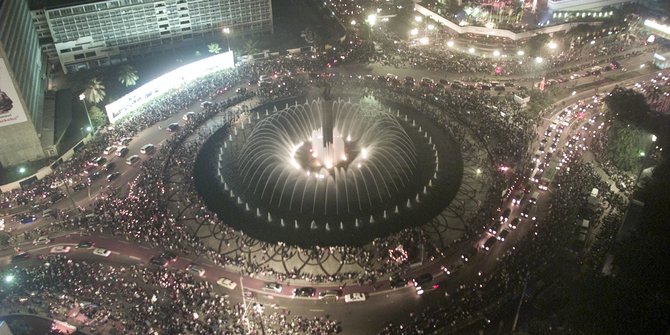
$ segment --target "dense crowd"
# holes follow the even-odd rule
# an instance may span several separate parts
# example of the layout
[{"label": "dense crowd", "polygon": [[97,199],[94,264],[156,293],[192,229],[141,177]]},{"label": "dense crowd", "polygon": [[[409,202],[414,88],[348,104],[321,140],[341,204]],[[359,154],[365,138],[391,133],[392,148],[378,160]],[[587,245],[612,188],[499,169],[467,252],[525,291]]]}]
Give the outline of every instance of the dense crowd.
[{"label": "dense crowd", "polygon": [[261,326],[267,334],[323,335],[336,333],[339,327],[337,322],[322,318],[309,318],[287,315],[270,309],[253,317],[246,317],[244,305],[232,303],[225,295],[217,293],[209,282],[196,279],[187,273],[170,271],[162,268],[150,268],[134,266],[114,266],[82,261],[74,261],[63,256],[48,256],[37,265],[13,268],[10,273],[17,279],[9,284],[11,288],[0,291],[0,300],[4,307],[3,312],[43,314],[56,319],[67,320],[81,314],[85,316],[85,329],[95,333],[99,330],[115,328],[117,333],[128,334],[239,334],[260,333]]}]

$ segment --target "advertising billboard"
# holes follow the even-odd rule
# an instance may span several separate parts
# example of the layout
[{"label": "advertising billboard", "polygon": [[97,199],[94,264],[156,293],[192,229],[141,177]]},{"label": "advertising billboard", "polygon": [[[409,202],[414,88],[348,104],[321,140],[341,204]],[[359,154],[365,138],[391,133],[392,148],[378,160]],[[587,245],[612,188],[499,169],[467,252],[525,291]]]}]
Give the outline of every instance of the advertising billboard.
[{"label": "advertising billboard", "polygon": [[23,107],[19,99],[19,96],[15,88],[9,73],[6,60],[4,58],[0,58],[0,127],[21,123],[27,121],[26,113],[24,112]]},{"label": "advertising billboard", "polygon": [[217,71],[234,67],[234,59],[232,50],[224,53],[212,56],[183,66],[165,74],[138,88],[115,101],[105,106],[106,112],[110,123],[114,123],[127,114],[137,109],[152,99],[157,97],[171,90],[179,87],[183,84]]}]

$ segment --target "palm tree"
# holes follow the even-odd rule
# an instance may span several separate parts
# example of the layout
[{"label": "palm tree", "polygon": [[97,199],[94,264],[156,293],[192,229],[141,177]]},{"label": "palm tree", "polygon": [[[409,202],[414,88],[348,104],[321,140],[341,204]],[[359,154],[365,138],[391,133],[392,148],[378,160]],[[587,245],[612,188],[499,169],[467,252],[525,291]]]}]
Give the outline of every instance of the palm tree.
[{"label": "palm tree", "polygon": [[122,65],[119,71],[119,75],[118,79],[120,83],[121,83],[127,87],[136,85],[139,78],[138,73],[136,69],[129,65]]},{"label": "palm tree", "polygon": [[105,90],[105,86],[96,78],[92,78],[88,83],[84,91],[84,96],[86,101],[90,103],[96,104],[100,102],[104,99],[106,94]]},{"label": "palm tree", "polygon": [[208,51],[211,53],[216,54],[220,53],[222,49],[218,43],[212,43],[208,44]]},{"label": "palm tree", "polygon": [[254,53],[258,52],[258,43],[257,41],[252,39],[248,39],[245,44],[243,50],[243,54],[246,55],[254,54]]}]

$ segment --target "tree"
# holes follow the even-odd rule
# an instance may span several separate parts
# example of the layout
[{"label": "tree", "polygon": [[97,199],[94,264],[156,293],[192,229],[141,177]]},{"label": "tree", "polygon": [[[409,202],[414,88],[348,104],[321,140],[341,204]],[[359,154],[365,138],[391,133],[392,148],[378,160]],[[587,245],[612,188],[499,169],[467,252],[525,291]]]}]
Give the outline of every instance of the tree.
[{"label": "tree", "polygon": [[608,130],[608,138],[605,150],[606,155],[617,168],[626,171],[635,171],[639,166],[641,159],[640,155],[644,150],[646,133],[634,125],[624,123],[620,121],[614,121],[612,125]]},{"label": "tree", "polygon": [[616,87],[604,100],[608,110],[608,112],[612,118],[625,122],[631,122],[636,125],[640,125],[649,112],[649,107],[644,96],[644,95],[633,90],[620,87]]},{"label": "tree", "polygon": [[540,54],[542,50],[546,49],[546,45],[547,45],[551,37],[547,34],[543,33],[541,34],[537,34],[528,39],[525,48],[529,50],[530,56],[534,56]]},{"label": "tree", "polygon": [[98,107],[97,106],[93,106],[88,110],[89,114],[89,115],[92,125],[95,129],[97,129],[103,126],[107,123],[107,117],[103,111]]},{"label": "tree", "polygon": [[257,41],[252,39],[248,39],[244,45],[242,51],[244,55],[248,55],[257,53],[258,51],[258,43]]},{"label": "tree", "polygon": [[91,103],[96,104],[104,100],[106,94],[105,90],[105,86],[96,78],[92,78],[88,83],[84,91],[85,100]]},{"label": "tree", "polygon": [[132,67],[133,66],[127,65],[123,65],[125,66],[121,66],[118,79],[120,83],[121,83],[127,87],[136,85],[139,78],[137,70]]},{"label": "tree", "polygon": [[213,54],[219,54],[221,51],[222,50],[219,44],[217,43],[211,43],[209,44],[208,45],[208,51]]}]

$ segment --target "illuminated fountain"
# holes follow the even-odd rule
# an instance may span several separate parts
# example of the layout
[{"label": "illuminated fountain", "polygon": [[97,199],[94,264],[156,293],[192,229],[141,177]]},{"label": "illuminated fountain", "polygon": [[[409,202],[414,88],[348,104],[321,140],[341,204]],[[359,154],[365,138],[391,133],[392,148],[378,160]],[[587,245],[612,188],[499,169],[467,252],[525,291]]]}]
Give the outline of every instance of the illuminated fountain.
[{"label": "illuminated fountain", "polygon": [[[226,223],[264,240],[279,240],[296,244],[354,244],[407,227],[420,224],[429,219],[424,217],[445,207],[454,195],[439,189],[446,183],[440,182],[445,163],[438,164],[438,149],[426,129],[404,114],[364,109],[358,104],[340,100],[333,101],[316,100],[302,104],[295,104],[280,110],[250,113],[234,127],[219,136],[216,152],[216,160],[211,165],[221,190],[215,201],[206,197],[207,202]],[[199,189],[208,188],[215,186],[209,183]],[[459,173],[455,185],[461,183]]]}]

